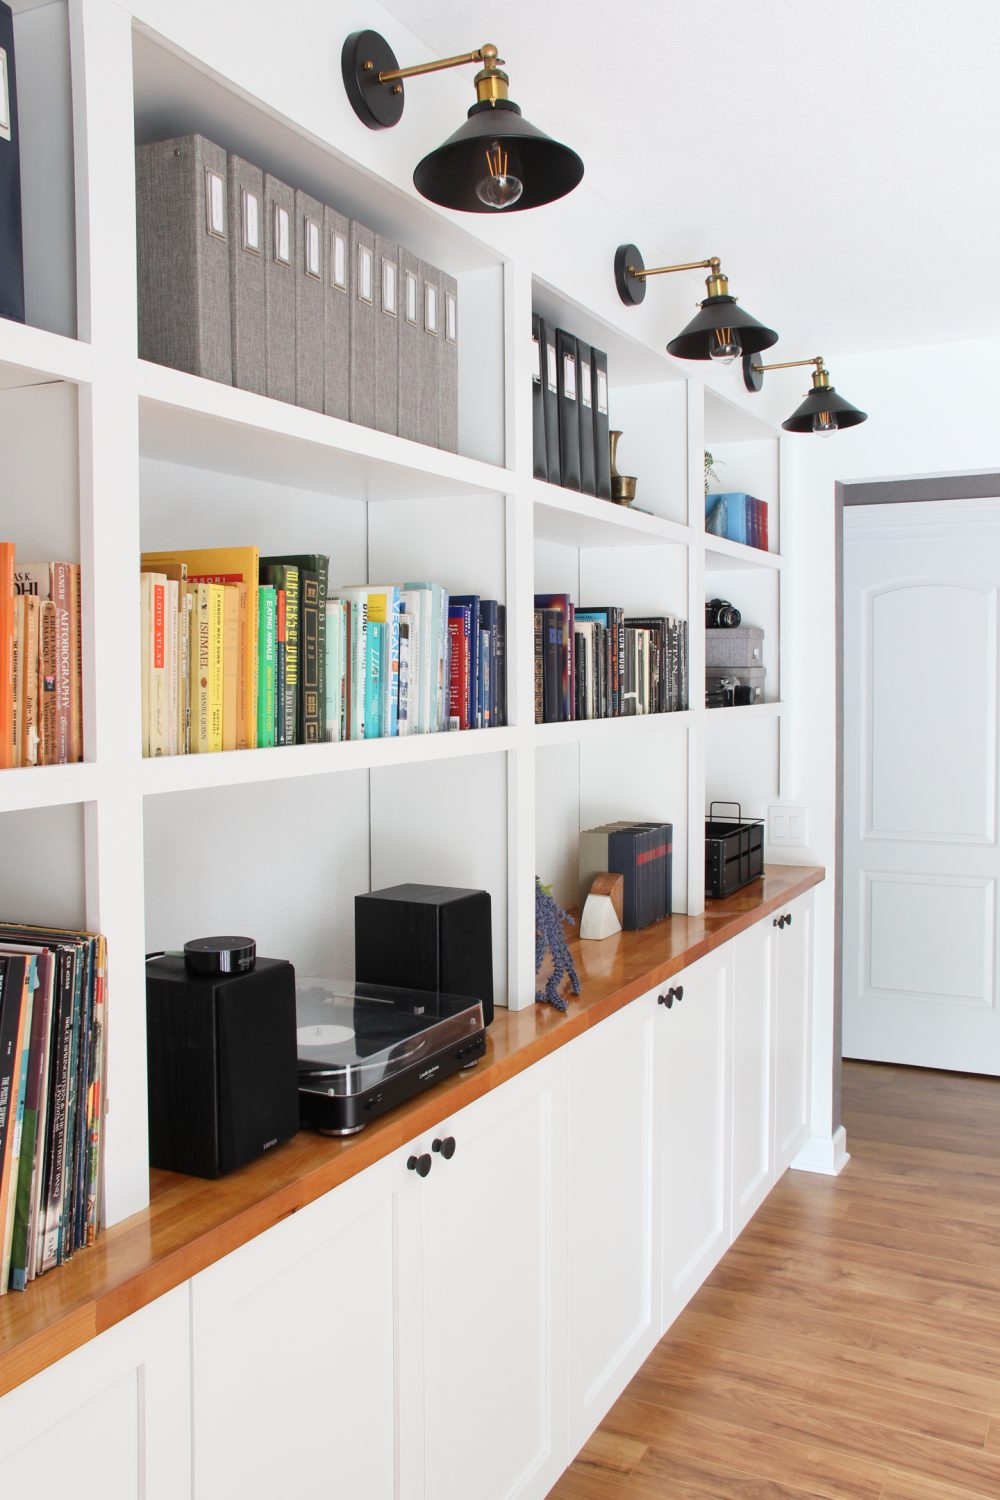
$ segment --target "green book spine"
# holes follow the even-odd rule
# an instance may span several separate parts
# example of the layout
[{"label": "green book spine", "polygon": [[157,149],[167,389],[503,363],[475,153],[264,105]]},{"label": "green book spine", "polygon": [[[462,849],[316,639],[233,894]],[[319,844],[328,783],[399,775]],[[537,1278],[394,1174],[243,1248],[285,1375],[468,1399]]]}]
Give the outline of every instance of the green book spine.
[{"label": "green book spine", "polygon": [[275,658],[276,636],[276,591],[273,586],[268,585],[259,587],[259,656],[258,695],[258,746],[270,747],[275,745]]},{"label": "green book spine", "polygon": [[293,744],[301,742],[299,716],[299,668],[300,650],[299,627],[300,599],[300,568],[295,564],[268,557],[261,559],[260,575],[263,582],[285,591],[285,651],[284,706],[285,743]]},{"label": "green book spine", "polygon": [[[329,556],[320,554],[294,554],[269,557],[265,560],[268,566],[283,565],[296,567],[299,571],[299,588],[297,626],[299,634],[298,669],[299,677],[297,738],[300,744],[326,740],[326,651],[325,647],[326,619],[325,602],[329,594]],[[315,586],[312,592],[312,602],[316,607],[315,617],[309,620],[310,638],[306,640],[305,602],[306,590],[305,573],[315,574]],[[308,688],[304,685],[303,678],[308,660],[315,675]]]}]

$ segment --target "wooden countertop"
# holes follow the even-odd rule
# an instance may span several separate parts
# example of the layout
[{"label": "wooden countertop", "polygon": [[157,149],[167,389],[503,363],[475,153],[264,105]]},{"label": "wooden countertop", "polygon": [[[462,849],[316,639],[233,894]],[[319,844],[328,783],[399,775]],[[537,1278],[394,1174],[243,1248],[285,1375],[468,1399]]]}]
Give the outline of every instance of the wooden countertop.
[{"label": "wooden countertop", "polygon": [[355,1138],[337,1141],[304,1130],[272,1153],[216,1182],[152,1170],[150,1207],[103,1232],[93,1248],[78,1253],[72,1263],[34,1281],[25,1292],[0,1297],[0,1396],[255,1236],[420,1135],[823,880],[824,870],[805,866],[770,866],[763,877],[727,900],[709,902],[703,916],[675,915],[646,929],[595,942],[569,941],[582,988],[565,1015],[545,1004],[512,1013],[500,1008],[489,1031],[486,1054],[474,1071],[444,1081],[372,1123]]}]

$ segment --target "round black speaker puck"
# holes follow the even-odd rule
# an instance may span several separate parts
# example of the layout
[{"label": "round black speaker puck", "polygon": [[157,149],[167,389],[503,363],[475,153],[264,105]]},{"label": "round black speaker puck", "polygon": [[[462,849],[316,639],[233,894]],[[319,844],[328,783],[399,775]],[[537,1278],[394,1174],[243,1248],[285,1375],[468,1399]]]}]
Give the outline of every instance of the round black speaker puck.
[{"label": "round black speaker puck", "polygon": [[225,935],[205,937],[187,942],[184,946],[185,965],[189,973],[203,977],[245,973],[254,969],[256,958],[256,945],[254,940],[244,936]]}]

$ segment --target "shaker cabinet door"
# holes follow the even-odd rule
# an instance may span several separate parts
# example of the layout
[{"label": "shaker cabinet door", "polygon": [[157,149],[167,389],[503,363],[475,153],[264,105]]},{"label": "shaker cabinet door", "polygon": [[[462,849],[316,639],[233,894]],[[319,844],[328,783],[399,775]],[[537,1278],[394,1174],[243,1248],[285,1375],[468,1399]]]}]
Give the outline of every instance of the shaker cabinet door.
[{"label": "shaker cabinet door", "polygon": [[805,1144],[808,1135],[812,958],[812,930],[813,896],[809,893],[790,904],[786,911],[786,926],[775,933],[776,974],[775,995],[775,1173],[780,1176]]},{"label": "shaker cabinet door", "polygon": [[193,1279],[194,1500],[240,1495],[241,1500],[273,1500],[277,1495],[364,1496],[366,1500],[396,1500],[396,1357],[395,1340],[396,1184],[408,1185],[397,1153],[247,1243]]},{"label": "shaker cabinet door", "polygon": [[727,944],[674,977],[664,991],[675,990],[672,1006],[663,1006],[656,1033],[654,1083],[657,1120],[655,1136],[661,1203],[659,1218],[662,1295],[662,1329],[667,1328],[720,1258],[730,1242],[729,1174],[731,1118],[729,1059],[731,945]]},{"label": "shaker cabinet door", "polygon": [[570,1438],[574,1451],[581,1447],[653,1347],[657,1334],[652,1267],[653,1217],[653,1039],[659,1017],[655,994],[636,1001],[587,1032],[568,1049],[569,1255],[565,1271],[568,1291]]},{"label": "shaker cabinet door", "polygon": [[733,1029],[732,1216],[732,1238],[737,1237],[767,1195],[774,1179],[773,1130],[773,997],[778,934],[767,917],[734,939]]},{"label": "shaker cabinet door", "polygon": [[562,1058],[540,1063],[445,1122],[415,1148],[431,1154],[433,1166],[421,1187],[424,1379],[424,1500],[496,1500],[545,1494],[567,1460],[557,1391],[564,1374],[560,1351],[565,1331],[558,1315],[566,1270],[564,1243],[565,1168],[556,1166],[564,1123],[564,1068]]},{"label": "shaker cabinet door", "polygon": [[0,1399],[0,1492],[5,1496],[73,1495],[104,1500],[183,1500],[191,1494],[190,1288],[185,1283],[123,1320]]}]

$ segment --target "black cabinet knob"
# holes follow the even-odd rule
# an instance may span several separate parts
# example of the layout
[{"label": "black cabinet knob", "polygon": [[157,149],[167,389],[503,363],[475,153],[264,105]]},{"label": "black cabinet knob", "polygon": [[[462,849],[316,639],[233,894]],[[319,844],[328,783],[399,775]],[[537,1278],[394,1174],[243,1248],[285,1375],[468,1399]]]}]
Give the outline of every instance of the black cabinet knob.
[{"label": "black cabinet knob", "polygon": [[786,922],[786,918],[784,914],[774,920],[773,925],[781,929],[785,928]]},{"label": "black cabinet knob", "polygon": [[785,916],[785,922],[789,927],[792,923],[792,914],[788,912]]},{"label": "black cabinet knob", "polygon": [[672,1007],[675,991],[671,988],[664,994],[658,995],[658,1003],[667,1007],[668,1009]]},{"label": "black cabinet knob", "polygon": [[454,1138],[450,1136],[442,1139],[435,1139],[432,1143],[432,1150],[437,1153],[440,1153],[445,1160],[449,1160],[454,1156],[456,1148],[456,1143]]},{"label": "black cabinet knob", "polygon": [[682,985],[676,986],[675,996],[678,1001],[682,1001],[684,996],[684,990]]},{"label": "black cabinet knob", "polygon": [[418,1156],[412,1154],[407,1161],[407,1168],[412,1171],[416,1171],[421,1178],[426,1178],[430,1171],[432,1166],[432,1156],[428,1153],[424,1153]]}]

